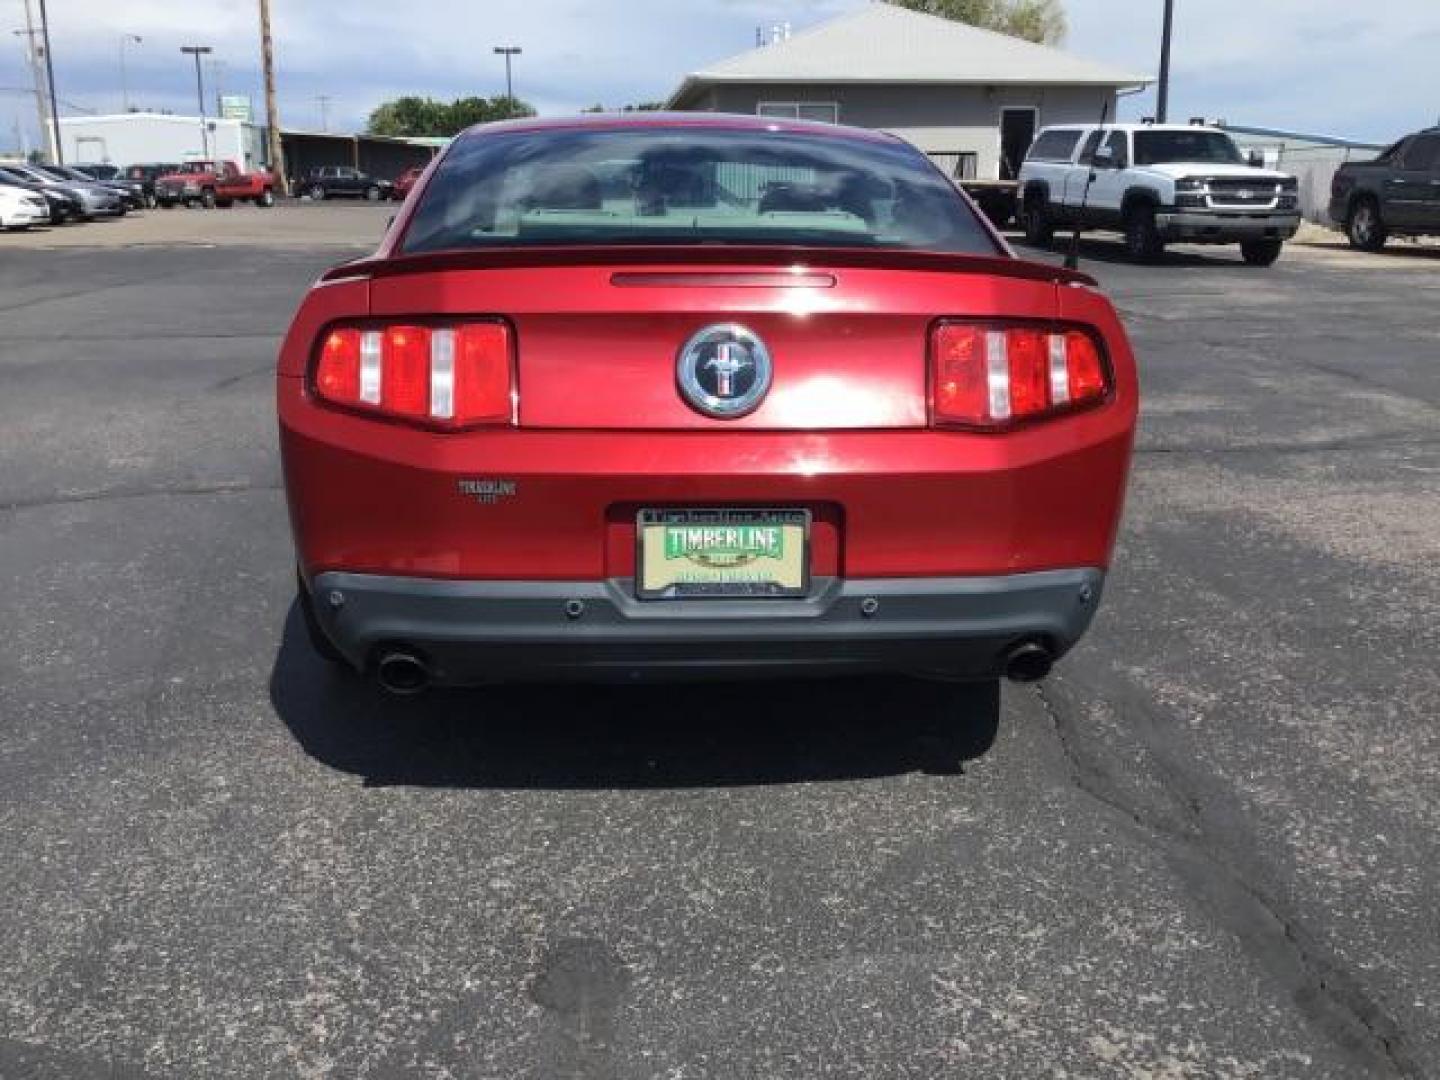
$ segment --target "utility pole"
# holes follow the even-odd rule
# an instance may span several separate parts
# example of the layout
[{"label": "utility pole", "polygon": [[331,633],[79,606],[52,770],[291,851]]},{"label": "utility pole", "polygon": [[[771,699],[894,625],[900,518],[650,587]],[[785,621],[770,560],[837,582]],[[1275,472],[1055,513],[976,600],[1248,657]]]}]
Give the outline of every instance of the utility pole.
[{"label": "utility pole", "polygon": [[119,47],[120,72],[122,95],[122,113],[129,113],[128,83],[126,59],[126,53],[127,45],[132,42],[138,44],[142,43],[142,36],[133,34],[125,33],[120,36]]},{"label": "utility pole", "polygon": [[289,194],[283,156],[283,147],[280,132],[275,87],[273,50],[269,4],[269,0],[259,0],[259,7],[266,115],[268,151],[270,170],[281,193]]},{"label": "utility pole", "polygon": [[1170,61],[1174,8],[1174,0],[1164,0],[1164,9],[1160,69],[1156,118],[1157,123],[1167,123],[1170,76]]},{"label": "utility pole", "polygon": [[180,51],[184,54],[188,54],[194,57],[197,86],[197,99],[202,137],[202,159],[209,160],[210,156],[203,86],[202,57],[213,52],[212,46],[181,46]]},{"label": "utility pole", "polygon": [[53,138],[51,149],[53,162],[58,165],[64,165],[63,147],[61,141],[58,113],[58,103],[56,94],[51,45],[50,41],[46,0],[39,0],[39,9],[41,26],[40,31],[43,43],[45,68],[47,77],[51,127]]},{"label": "utility pole", "polygon": [[50,162],[55,162],[54,135],[48,119],[48,100],[42,63],[43,50],[37,42],[39,31],[35,28],[29,0],[24,0],[26,19],[26,29],[13,31],[16,36],[23,36],[26,42],[27,58],[31,71],[37,115],[38,131]]},{"label": "utility pole", "polygon": [[493,49],[495,54],[504,56],[506,72],[506,102],[507,116],[514,116],[514,101],[512,74],[512,57],[522,54],[522,49],[517,46],[498,46]]},{"label": "utility pole", "polygon": [[317,103],[319,110],[322,132],[328,133],[328,107],[333,98],[328,95],[317,95],[315,99]]}]

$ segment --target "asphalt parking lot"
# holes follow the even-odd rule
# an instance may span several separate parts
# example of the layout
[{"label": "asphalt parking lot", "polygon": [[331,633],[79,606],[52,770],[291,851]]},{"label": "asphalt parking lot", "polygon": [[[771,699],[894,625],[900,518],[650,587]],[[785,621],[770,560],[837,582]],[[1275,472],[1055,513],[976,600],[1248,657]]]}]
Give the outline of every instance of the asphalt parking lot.
[{"label": "asphalt parking lot", "polygon": [[1246,269],[1230,252],[1176,251],[1161,269],[1126,266],[1106,242],[1086,242],[1087,263],[1122,308],[1142,366],[1143,424],[1118,562],[1095,630],[1042,687],[985,692],[885,681],[688,688],[520,688],[394,700],[329,670],[308,651],[297,612],[271,405],[273,353],[300,293],[319,271],[374,242],[390,209],[323,206],[162,216],[0,242],[0,798],[0,1077],[936,1077],[1440,1077],[1440,322],[1440,252],[1417,250],[1351,262],[1335,249],[1296,249],[1271,270]]}]

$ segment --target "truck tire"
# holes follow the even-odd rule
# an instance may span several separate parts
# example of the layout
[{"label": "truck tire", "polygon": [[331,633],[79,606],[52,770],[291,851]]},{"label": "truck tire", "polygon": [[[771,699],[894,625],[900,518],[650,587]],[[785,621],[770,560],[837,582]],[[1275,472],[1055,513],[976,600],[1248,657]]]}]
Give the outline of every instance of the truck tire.
[{"label": "truck tire", "polygon": [[1383,249],[1388,238],[1388,231],[1381,216],[1379,206],[1373,198],[1367,196],[1357,200],[1352,206],[1346,222],[1346,235],[1352,247],[1362,251],[1377,252]]},{"label": "truck tire", "polygon": [[309,194],[312,200],[317,202],[324,201],[327,195],[326,190],[321,184],[315,184],[309,190]]},{"label": "truck tire", "polygon": [[1283,242],[1277,239],[1264,239],[1241,242],[1241,255],[1247,265],[1269,267],[1277,261],[1283,248]]},{"label": "truck tire", "polygon": [[1150,202],[1137,202],[1128,207],[1124,214],[1124,226],[1125,246],[1127,253],[1132,260],[1141,263],[1153,263],[1159,260],[1164,252],[1164,242],[1157,229],[1155,217],[1155,208]]},{"label": "truck tire", "polygon": [[205,188],[202,192],[200,201],[202,206],[206,209],[212,209],[216,207],[217,203],[216,192],[211,188]]},{"label": "truck tire", "polygon": [[272,208],[275,204],[275,198],[273,190],[269,188],[265,188],[255,201],[256,206],[262,208]]},{"label": "truck tire", "polygon": [[372,185],[365,189],[364,196],[367,201],[372,202],[378,202],[382,194],[381,190],[378,186]]},{"label": "truck tire", "polygon": [[1033,246],[1043,248],[1050,246],[1054,240],[1055,224],[1050,218],[1046,203],[1037,199],[1033,201],[1028,196],[1024,203],[1023,220],[1024,234],[1027,243]]}]

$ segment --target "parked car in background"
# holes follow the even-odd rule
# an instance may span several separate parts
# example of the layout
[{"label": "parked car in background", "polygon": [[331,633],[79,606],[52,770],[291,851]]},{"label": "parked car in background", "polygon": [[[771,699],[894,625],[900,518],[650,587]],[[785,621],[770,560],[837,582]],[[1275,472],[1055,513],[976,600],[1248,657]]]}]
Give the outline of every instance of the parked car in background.
[{"label": "parked car in background", "polygon": [[7,231],[27,229],[34,225],[43,225],[49,223],[50,214],[48,206],[43,197],[27,189],[6,184],[0,184],[0,229]]},{"label": "parked car in background", "polygon": [[317,201],[337,197],[363,198],[369,201],[377,201],[392,197],[394,185],[389,181],[374,177],[355,168],[343,166],[325,166],[310,170],[301,188],[302,192]]},{"label": "parked car in background", "polygon": [[236,162],[195,161],[186,163],[173,173],[160,176],[153,185],[158,206],[168,209],[178,205],[228,208],[236,202],[251,202],[260,207],[272,207],[275,202],[275,183],[273,175],[266,171],[244,172]]},{"label": "parked car in background", "polygon": [[111,164],[76,164],[74,168],[93,179],[105,182],[115,182],[122,172],[118,166]]},{"label": "parked car in background", "polygon": [[124,169],[118,182],[123,183],[139,195],[147,207],[152,208],[157,205],[155,190],[156,180],[161,176],[177,172],[181,167],[180,163],[141,163],[129,165]]},{"label": "parked car in background", "polygon": [[299,604],[318,651],[399,691],[498,680],[901,672],[966,680],[1038,679],[1082,636],[1099,602],[1126,487],[1138,402],[1134,358],[1114,308],[1088,277],[1015,257],[964,195],[912,145],[880,132],[797,120],[644,114],[486,125],[461,135],[406,201],[376,255],[331,270],[304,298],[279,355],[277,387],[282,457],[299,567]]},{"label": "parked car in background", "polygon": [[1391,236],[1440,235],[1440,127],[1419,131],[1399,141],[1370,162],[1349,162],[1341,165],[1333,177],[1329,215],[1345,232],[1352,246],[1365,251],[1380,251]]},{"label": "parked car in background", "polygon": [[0,166],[0,183],[24,189],[41,196],[46,202],[49,214],[49,225],[59,225],[71,220],[77,220],[84,217],[82,203],[78,196],[64,191],[56,184],[41,183],[6,167]]},{"label": "parked car in background", "polygon": [[403,200],[409,193],[423,174],[425,166],[413,166],[403,171],[393,182],[392,196],[398,200]]},{"label": "parked car in background", "polygon": [[118,191],[96,182],[81,182],[60,179],[36,166],[14,164],[6,167],[7,172],[16,173],[31,182],[49,187],[73,198],[79,204],[79,215],[82,219],[91,220],[98,217],[123,216],[128,210]]},{"label": "parked car in background", "polygon": [[1029,243],[1046,246],[1059,228],[1108,229],[1123,232],[1127,253],[1136,261],[1153,262],[1161,256],[1166,243],[1239,244],[1245,262],[1268,267],[1279,257],[1284,242],[1298,232],[1300,216],[1297,178],[1249,163],[1226,132],[1198,125],[1113,124],[1058,126],[1041,129],[1020,171],[1020,214]]},{"label": "parked car in background", "polygon": [[128,185],[106,181],[95,180],[77,168],[57,165],[35,166],[63,182],[68,181],[78,183],[93,183],[115,192],[120,196],[127,209],[136,210],[144,208],[144,201],[142,196],[134,192]]}]

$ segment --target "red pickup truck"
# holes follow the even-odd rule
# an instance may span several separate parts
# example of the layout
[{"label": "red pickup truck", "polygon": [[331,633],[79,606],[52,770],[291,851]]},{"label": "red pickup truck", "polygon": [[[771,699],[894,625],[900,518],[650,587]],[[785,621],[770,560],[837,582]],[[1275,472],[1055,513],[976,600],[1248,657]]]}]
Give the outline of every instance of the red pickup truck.
[{"label": "red pickup truck", "polygon": [[276,184],[272,174],[265,171],[246,173],[234,162],[193,161],[185,164],[177,171],[158,178],[155,183],[155,194],[158,205],[167,209],[181,203],[187,206],[228,207],[237,201],[251,202],[260,207],[274,206]]}]

